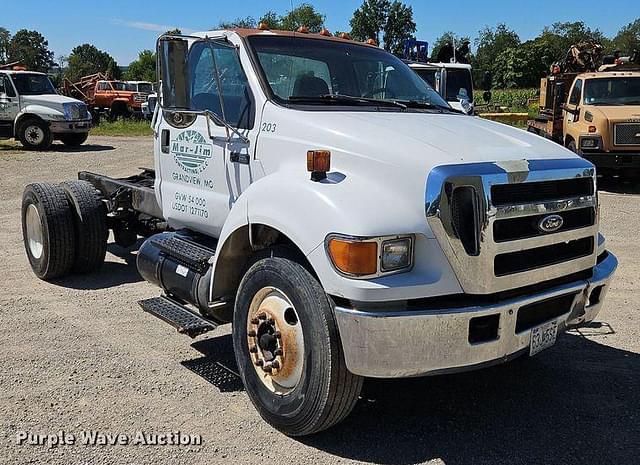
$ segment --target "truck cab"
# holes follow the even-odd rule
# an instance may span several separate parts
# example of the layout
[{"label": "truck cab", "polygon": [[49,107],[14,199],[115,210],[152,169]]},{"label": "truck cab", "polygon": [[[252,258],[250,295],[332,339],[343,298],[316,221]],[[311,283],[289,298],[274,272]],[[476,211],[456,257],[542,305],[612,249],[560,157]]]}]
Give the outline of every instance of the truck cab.
[{"label": "truck cab", "polygon": [[640,176],[640,71],[602,71],[604,72],[585,73],[577,75],[569,90],[564,113],[563,123],[564,145],[595,164],[602,174],[618,174],[631,177]]},{"label": "truck cab", "polygon": [[84,103],[75,99],[59,95],[46,74],[21,70],[0,70],[0,138],[15,138],[27,149],[47,150],[54,140],[61,140],[65,145],[72,146],[80,145],[86,141],[91,125],[91,117]]},{"label": "truck cab", "polygon": [[[104,259],[109,228],[119,244],[132,245],[140,235],[146,237],[137,254],[137,269],[145,280],[160,288],[161,295],[138,302],[143,310],[193,338],[231,322],[235,359],[250,400],[265,420],[285,434],[297,436],[315,433],[342,421],[356,405],[364,377],[400,378],[469,370],[527,355],[532,356],[553,345],[561,331],[592,321],[601,309],[617,263],[600,232],[594,166],[566,148],[524,131],[458,112],[398,58],[372,45],[320,33],[275,31],[262,24],[259,29],[216,30],[184,36],[167,34],[158,39],[159,101],[152,122],[155,166],[122,179],[81,171],[78,180],[59,184],[35,183],[25,189],[22,211],[25,250],[34,273],[42,279],[97,270]],[[67,228],[43,228],[52,221]]]},{"label": "truck cab", "polygon": [[474,104],[474,92],[472,74],[472,68],[470,64],[456,63],[440,63],[408,62],[409,67],[432,87],[454,108],[469,114],[473,114]]},{"label": "truck cab", "polygon": [[132,114],[141,113],[141,105],[146,100],[146,96],[136,91],[130,90],[126,82],[120,81],[99,80],[95,84],[95,89],[91,101],[92,107],[108,111],[111,118],[114,119],[123,116],[127,116]]}]

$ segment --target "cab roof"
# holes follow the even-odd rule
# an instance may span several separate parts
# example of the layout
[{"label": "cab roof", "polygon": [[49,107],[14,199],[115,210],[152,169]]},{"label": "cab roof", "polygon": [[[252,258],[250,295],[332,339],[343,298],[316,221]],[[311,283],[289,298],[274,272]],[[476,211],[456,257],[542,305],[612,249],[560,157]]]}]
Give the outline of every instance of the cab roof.
[{"label": "cab roof", "polygon": [[640,77],[640,71],[603,71],[599,72],[582,73],[577,76],[578,78],[589,79],[598,79],[616,77]]},{"label": "cab roof", "polygon": [[345,39],[333,36],[326,36],[319,33],[307,33],[279,30],[269,30],[238,28],[232,28],[234,29],[229,29],[205,31],[194,33],[195,36],[204,37],[212,32],[233,32],[241,37],[264,36],[294,37],[301,38],[308,38],[327,41],[345,43],[345,42],[364,46],[378,48],[377,46],[349,39]]}]

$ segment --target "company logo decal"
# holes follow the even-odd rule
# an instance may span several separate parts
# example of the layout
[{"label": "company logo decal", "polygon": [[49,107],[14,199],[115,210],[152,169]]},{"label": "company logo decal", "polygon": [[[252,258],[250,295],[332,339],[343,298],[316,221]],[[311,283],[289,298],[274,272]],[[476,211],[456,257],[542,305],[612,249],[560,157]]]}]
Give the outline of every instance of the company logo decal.
[{"label": "company logo decal", "polygon": [[538,224],[538,227],[541,232],[548,233],[554,232],[561,228],[563,224],[563,218],[559,215],[550,215],[541,219]]},{"label": "company logo decal", "polygon": [[192,174],[198,174],[205,170],[212,155],[212,145],[208,143],[202,134],[193,130],[185,130],[178,134],[176,138],[171,141],[171,151],[177,164],[185,171]]}]

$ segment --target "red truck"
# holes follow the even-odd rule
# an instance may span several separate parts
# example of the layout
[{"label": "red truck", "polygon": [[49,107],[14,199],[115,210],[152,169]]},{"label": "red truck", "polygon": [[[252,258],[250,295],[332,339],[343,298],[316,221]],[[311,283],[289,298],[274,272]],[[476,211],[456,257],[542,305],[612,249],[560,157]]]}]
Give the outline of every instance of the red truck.
[{"label": "red truck", "polygon": [[94,121],[98,121],[100,114],[106,113],[109,119],[114,120],[120,117],[128,117],[135,114],[141,114],[141,105],[146,100],[146,96],[141,93],[128,90],[124,81],[109,80],[106,75],[100,73],[86,76],[74,83],[65,78],[63,85],[63,93],[67,95],[83,101],[88,105],[94,117]]}]

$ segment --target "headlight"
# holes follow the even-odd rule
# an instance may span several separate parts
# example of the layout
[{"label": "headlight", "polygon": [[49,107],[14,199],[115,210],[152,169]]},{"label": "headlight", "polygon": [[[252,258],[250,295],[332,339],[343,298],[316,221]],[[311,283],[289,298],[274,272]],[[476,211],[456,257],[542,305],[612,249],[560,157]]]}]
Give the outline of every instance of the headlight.
[{"label": "headlight", "polygon": [[64,116],[66,120],[73,120],[86,119],[87,108],[85,104],[72,102],[63,103],[63,108]]},{"label": "headlight", "polygon": [[331,234],[325,242],[327,252],[335,269],[340,273],[350,277],[363,278],[371,278],[404,270],[408,270],[412,265],[413,257],[413,236],[358,237],[346,236]]},{"label": "headlight", "polygon": [[72,112],[73,113],[72,109],[74,105],[73,103],[63,103],[63,108],[64,116],[66,120],[74,120]]},{"label": "headlight", "polygon": [[389,240],[382,243],[381,266],[382,271],[394,271],[408,267],[411,263],[412,242],[411,238],[402,238],[404,239]]},{"label": "headlight", "polygon": [[601,147],[601,138],[599,137],[583,137],[580,141],[580,148],[583,149],[597,149]]}]

